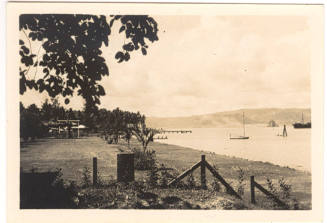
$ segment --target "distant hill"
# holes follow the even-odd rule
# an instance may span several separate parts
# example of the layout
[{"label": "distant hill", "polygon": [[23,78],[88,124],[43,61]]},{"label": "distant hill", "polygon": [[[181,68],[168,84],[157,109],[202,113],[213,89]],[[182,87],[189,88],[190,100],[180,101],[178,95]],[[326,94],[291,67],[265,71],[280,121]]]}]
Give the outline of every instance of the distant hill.
[{"label": "distant hill", "polygon": [[285,124],[289,125],[295,122],[300,122],[303,113],[305,123],[306,122],[311,121],[311,109],[305,109],[289,108],[285,109],[273,108],[266,108],[264,109],[243,109],[223,112],[219,112],[211,114],[199,115],[183,117],[147,117],[146,121],[148,126],[155,128],[199,128],[222,127],[229,127],[238,126],[242,125],[242,112],[246,113],[245,114],[245,124],[264,124],[268,125],[269,121],[273,120],[279,125]]}]

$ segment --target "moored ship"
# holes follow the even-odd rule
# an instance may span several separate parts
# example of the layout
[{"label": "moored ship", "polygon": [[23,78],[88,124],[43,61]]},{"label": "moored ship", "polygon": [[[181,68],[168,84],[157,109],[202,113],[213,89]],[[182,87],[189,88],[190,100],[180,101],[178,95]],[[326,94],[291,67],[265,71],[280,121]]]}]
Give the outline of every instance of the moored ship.
[{"label": "moored ship", "polygon": [[298,122],[293,124],[293,127],[296,128],[311,128],[311,122],[304,123],[303,114],[302,112],[302,122]]},{"label": "moored ship", "polygon": [[306,122],[308,123],[294,123],[293,126],[295,128],[311,128],[311,122]]}]

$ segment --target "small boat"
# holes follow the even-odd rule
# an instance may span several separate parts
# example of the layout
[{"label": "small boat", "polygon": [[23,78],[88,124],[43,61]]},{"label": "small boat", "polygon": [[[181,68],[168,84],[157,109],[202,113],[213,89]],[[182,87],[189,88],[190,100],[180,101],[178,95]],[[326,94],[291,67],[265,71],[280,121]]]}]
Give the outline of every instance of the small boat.
[{"label": "small boat", "polygon": [[231,137],[230,135],[230,139],[249,139],[249,137],[247,136],[243,136]]},{"label": "small boat", "polygon": [[244,115],[244,111],[243,114],[243,136],[240,136],[232,137],[230,133],[230,138],[231,140],[234,139],[232,140],[237,139],[243,139],[241,140],[249,139],[249,136],[246,136],[245,133],[245,124]]}]

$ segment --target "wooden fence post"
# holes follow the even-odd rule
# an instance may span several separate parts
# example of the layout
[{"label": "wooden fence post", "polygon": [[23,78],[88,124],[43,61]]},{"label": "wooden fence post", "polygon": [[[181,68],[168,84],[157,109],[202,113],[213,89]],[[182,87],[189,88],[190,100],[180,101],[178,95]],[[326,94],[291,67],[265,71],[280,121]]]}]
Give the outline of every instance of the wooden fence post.
[{"label": "wooden fence post", "polygon": [[176,183],[180,181],[186,176],[189,174],[190,174],[196,169],[199,167],[201,167],[201,186],[204,190],[205,189],[207,188],[206,183],[206,173],[205,169],[208,168],[208,169],[213,175],[215,177],[225,186],[227,190],[230,194],[235,196],[241,200],[243,200],[242,199],[234,189],[225,181],[223,177],[219,175],[219,174],[205,159],[205,155],[201,155],[201,161],[192,166],[191,168],[185,171],[176,178],[167,184],[169,185],[167,186],[176,185]]},{"label": "wooden fence post", "polygon": [[206,172],[205,159],[205,155],[202,155],[201,158],[201,185],[202,189],[207,189],[206,182]]},{"label": "wooden fence post", "polygon": [[254,204],[256,203],[255,198],[255,187],[254,180],[254,176],[251,176],[250,179],[250,183],[251,197],[251,203]]},{"label": "wooden fence post", "polygon": [[93,157],[93,186],[96,186],[97,184],[97,158],[95,157]]},{"label": "wooden fence post", "polygon": [[194,165],[189,169],[185,171],[176,178],[170,182],[169,181],[168,186],[174,185],[178,182],[180,181],[186,176],[191,173],[196,169],[201,166],[202,162],[201,160],[200,162],[199,162]]}]

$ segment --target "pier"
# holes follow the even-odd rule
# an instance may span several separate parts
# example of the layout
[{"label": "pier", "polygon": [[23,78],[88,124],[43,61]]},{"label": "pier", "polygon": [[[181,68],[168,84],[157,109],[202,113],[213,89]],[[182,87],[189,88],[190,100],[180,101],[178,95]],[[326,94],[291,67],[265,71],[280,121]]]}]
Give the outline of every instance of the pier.
[{"label": "pier", "polygon": [[190,130],[159,130],[160,135],[161,134],[172,133],[182,133],[180,134],[188,133],[192,133],[192,131]]}]

